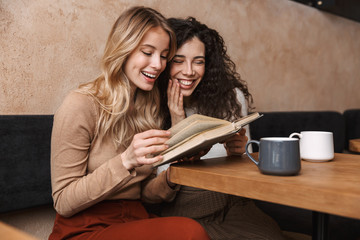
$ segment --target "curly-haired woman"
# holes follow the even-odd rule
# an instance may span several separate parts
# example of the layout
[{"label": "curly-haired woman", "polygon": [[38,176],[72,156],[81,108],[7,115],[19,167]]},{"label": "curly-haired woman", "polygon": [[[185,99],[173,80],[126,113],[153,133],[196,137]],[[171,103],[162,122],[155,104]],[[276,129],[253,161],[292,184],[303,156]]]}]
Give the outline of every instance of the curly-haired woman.
[{"label": "curly-haired woman", "polygon": [[[228,55],[223,39],[216,31],[199,22],[195,18],[181,19],[171,18],[169,22],[176,35],[178,50],[168,66],[159,78],[159,86],[162,97],[162,111],[164,115],[163,127],[166,129],[192,114],[196,113],[228,120],[239,118],[247,114],[249,106],[252,102],[252,97],[245,82],[236,71],[235,65]],[[276,222],[256,207],[252,200],[240,197],[188,187],[183,185],[174,200],[162,209],[162,216],[184,216],[193,218],[203,225],[212,239],[283,239],[282,233]],[[242,131],[222,144],[215,145],[203,158],[236,154],[243,154],[245,145],[248,139],[249,132]],[[163,166],[158,169],[159,174],[169,166]]]}]

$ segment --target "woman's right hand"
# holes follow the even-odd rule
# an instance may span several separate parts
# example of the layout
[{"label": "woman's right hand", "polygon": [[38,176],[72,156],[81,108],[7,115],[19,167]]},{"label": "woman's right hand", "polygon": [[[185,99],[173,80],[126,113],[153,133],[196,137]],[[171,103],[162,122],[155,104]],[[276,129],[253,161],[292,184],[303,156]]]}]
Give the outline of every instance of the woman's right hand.
[{"label": "woman's right hand", "polygon": [[163,157],[160,155],[154,157],[151,155],[165,150],[169,147],[165,143],[170,137],[170,131],[152,129],[141,133],[135,134],[131,143],[127,149],[121,154],[122,161],[124,166],[129,170],[143,165],[149,165],[162,160]]},{"label": "woman's right hand", "polygon": [[177,123],[184,119],[185,119],[185,113],[183,105],[183,96],[181,93],[179,83],[173,81],[170,78],[167,91],[168,101],[168,107],[170,112],[172,125],[173,126]]}]

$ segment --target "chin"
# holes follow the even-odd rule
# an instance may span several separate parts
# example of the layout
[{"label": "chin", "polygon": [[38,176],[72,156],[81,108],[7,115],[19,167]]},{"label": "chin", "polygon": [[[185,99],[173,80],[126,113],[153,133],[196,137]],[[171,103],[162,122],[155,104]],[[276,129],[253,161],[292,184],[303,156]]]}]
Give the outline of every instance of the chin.
[{"label": "chin", "polygon": [[192,89],[188,90],[181,90],[181,92],[184,97],[188,97],[191,96],[194,91],[195,90]]},{"label": "chin", "polygon": [[151,91],[153,89],[154,85],[153,84],[151,85],[140,86],[139,88],[144,91]]}]

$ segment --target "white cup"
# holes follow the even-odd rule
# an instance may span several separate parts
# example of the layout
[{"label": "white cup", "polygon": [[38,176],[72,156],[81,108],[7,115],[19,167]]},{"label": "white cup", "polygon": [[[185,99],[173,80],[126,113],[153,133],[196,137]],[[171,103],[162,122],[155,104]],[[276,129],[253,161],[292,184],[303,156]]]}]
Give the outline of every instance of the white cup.
[{"label": "white cup", "polygon": [[292,133],[289,137],[291,138],[297,135],[300,139],[300,157],[304,160],[315,162],[322,162],[332,160],[334,157],[334,147],[333,134],[332,132],[318,131],[303,131],[300,133]]}]

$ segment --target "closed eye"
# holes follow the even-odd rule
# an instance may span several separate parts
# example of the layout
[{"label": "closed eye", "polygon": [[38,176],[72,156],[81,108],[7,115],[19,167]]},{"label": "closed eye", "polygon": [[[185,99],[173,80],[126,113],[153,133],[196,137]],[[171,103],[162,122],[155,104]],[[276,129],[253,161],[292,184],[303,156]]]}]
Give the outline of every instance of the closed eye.
[{"label": "closed eye", "polygon": [[201,65],[205,63],[205,61],[195,61],[196,64]]},{"label": "closed eye", "polygon": [[148,56],[151,56],[153,54],[148,52],[142,51],[142,52],[142,53]]},{"label": "closed eye", "polygon": [[182,63],[185,61],[178,59],[173,59],[172,62],[175,63]]},{"label": "closed eye", "polygon": [[198,56],[194,58],[194,62],[199,65],[205,64],[205,57],[201,56]]}]

